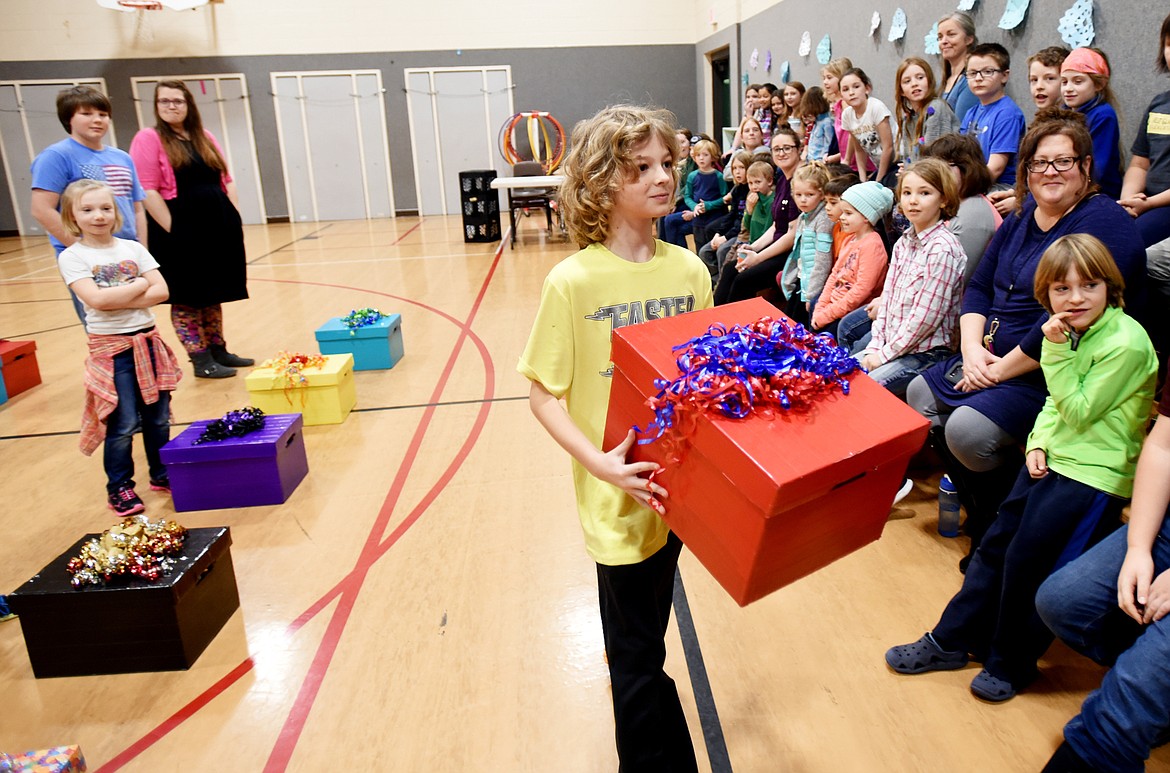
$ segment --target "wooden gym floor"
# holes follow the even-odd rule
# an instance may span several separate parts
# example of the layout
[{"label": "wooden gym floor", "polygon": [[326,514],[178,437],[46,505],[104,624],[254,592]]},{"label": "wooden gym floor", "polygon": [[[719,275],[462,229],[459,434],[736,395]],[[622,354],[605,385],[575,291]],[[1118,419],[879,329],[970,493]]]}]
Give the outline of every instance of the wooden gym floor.
[{"label": "wooden gym floor", "polygon": [[[406,356],[393,370],[357,372],[358,408],[342,425],[305,428],[310,474],[283,506],[185,513],[176,518],[187,527],[230,525],[241,607],[190,671],[38,680],[32,677],[18,621],[0,624],[0,750],[13,752],[79,742],[93,771],[326,770],[594,772],[616,770],[609,694],[597,612],[594,568],[583,551],[566,458],[528,413],[528,384],[516,371],[546,271],[572,248],[542,235],[538,219],[523,220],[516,250],[462,242],[457,218],[394,219],[248,227],[250,300],[226,306],[226,332],[232,350],[261,359],[282,350],[315,352],[313,330],[327,319],[367,305],[402,314]],[[679,686],[703,770],[833,772],[1038,771],[1102,670],[1059,645],[1051,649],[1038,684],[1006,705],[984,705],[967,691],[977,668],[902,678],[886,670],[883,651],[927,631],[961,582],[956,566],[965,544],[936,535],[936,476],[922,479],[909,499],[894,509],[882,540],[742,610],[685,550],[667,667]],[[85,533],[103,530],[115,522],[105,504],[100,453],[87,459],[77,449],[85,342],[46,241],[0,239],[0,336],[36,340],[43,384],[0,407],[0,465],[7,489],[0,513],[0,592],[13,590]],[[195,381],[188,371],[172,401],[177,427],[248,404],[243,378]],[[169,498],[142,488],[149,516],[175,517]],[[1148,769],[1170,772],[1170,752],[1161,750]],[[159,329],[179,352],[163,306]],[[62,619],[61,636],[85,637]],[[146,463],[136,442],[140,480]]]}]

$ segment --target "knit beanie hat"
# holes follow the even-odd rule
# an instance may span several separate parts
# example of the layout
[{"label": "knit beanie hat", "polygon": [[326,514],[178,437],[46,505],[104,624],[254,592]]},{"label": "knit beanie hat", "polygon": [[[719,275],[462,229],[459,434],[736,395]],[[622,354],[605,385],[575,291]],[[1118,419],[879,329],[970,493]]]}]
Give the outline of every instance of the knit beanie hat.
[{"label": "knit beanie hat", "polygon": [[871,224],[876,224],[878,220],[890,212],[894,203],[894,197],[892,192],[880,183],[875,181],[868,181],[851,186],[840,197],[869,220]]}]

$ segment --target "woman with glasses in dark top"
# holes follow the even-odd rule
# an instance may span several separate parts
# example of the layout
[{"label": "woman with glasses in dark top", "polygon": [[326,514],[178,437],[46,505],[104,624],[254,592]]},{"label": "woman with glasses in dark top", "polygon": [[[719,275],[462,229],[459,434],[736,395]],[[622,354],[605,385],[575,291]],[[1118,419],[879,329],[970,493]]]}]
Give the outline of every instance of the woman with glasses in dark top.
[{"label": "woman with glasses in dark top", "polygon": [[723,269],[714,292],[715,305],[719,305],[752,298],[762,290],[777,287],[777,276],[782,270],[795,239],[795,222],[800,213],[791,194],[790,180],[801,163],[800,153],[801,143],[795,131],[789,125],[775,128],[771,144],[772,158],[776,166],[773,206],[773,224],[756,242],[739,248],[738,260],[728,260]]},{"label": "woman with glasses in dark top", "polygon": [[963,570],[1012,485],[1024,460],[1020,449],[1048,393],[1040,370],[1041,326],[1048,314],[1032,294],[1034,274],[1041,255],[1057,238],[1074,232],[1095,235],[1110,251],[1126,282],[1126,312],[1138,317],[1144,292],[1145,252],[1132,218],[1114,201],[1100,193],[1090,177],[1092,140],[1080,113],[1049,108],[1040,112],[1020,145],[1016,196],[1023,206],[1005,220],[992,239],[965,293],[960,321],[961,352],[927,371],[910,383],[906,401],[931,422],[930,443],[942,457],[967,513],[965,530],[972,540],[971,551],[959,566]]}]

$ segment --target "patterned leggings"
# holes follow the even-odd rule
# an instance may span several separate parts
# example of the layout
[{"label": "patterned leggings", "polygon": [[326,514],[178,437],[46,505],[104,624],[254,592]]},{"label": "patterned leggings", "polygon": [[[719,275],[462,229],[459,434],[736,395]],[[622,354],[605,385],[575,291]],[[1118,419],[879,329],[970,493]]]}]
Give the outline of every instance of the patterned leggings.
[{"label": "patterned leggings", "polygon": [[224,345],[222,307],[218,304],[205,307],[194,307],[171,304],[171,319],[180,342],[188,353],[205,352],[210,345]]}]

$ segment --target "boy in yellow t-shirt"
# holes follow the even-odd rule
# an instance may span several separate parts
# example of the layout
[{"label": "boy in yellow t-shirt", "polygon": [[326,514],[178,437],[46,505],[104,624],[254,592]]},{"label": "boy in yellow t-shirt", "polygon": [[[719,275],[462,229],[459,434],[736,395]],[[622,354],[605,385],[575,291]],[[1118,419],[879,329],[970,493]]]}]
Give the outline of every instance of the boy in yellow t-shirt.
[{"label": "boy in yellow t-shirt", "polygon": [[612,374],[611,335],[615,328],[712,306],[710,274],[694,253],[653,239],[653,221],[671,212],[676,183],[676,138],[670,113],[616,105],[575,126],[559,199],[568,230],[582,249],[554,267],[544,282],[539,310],[518,370],[531,380],[530,405],[539,422],[571,456],[579,515],[589,555],[597,564],[601,616],[612,687],[618,752],[622,769],[696,771],[693,747],[673,681],[664,673],[665,635],[681,543],[658,517],[668,492],[642,475],[656,470],[656,463],[625,461],[634,441],[633,431],[614,449],[601,450]]}]

